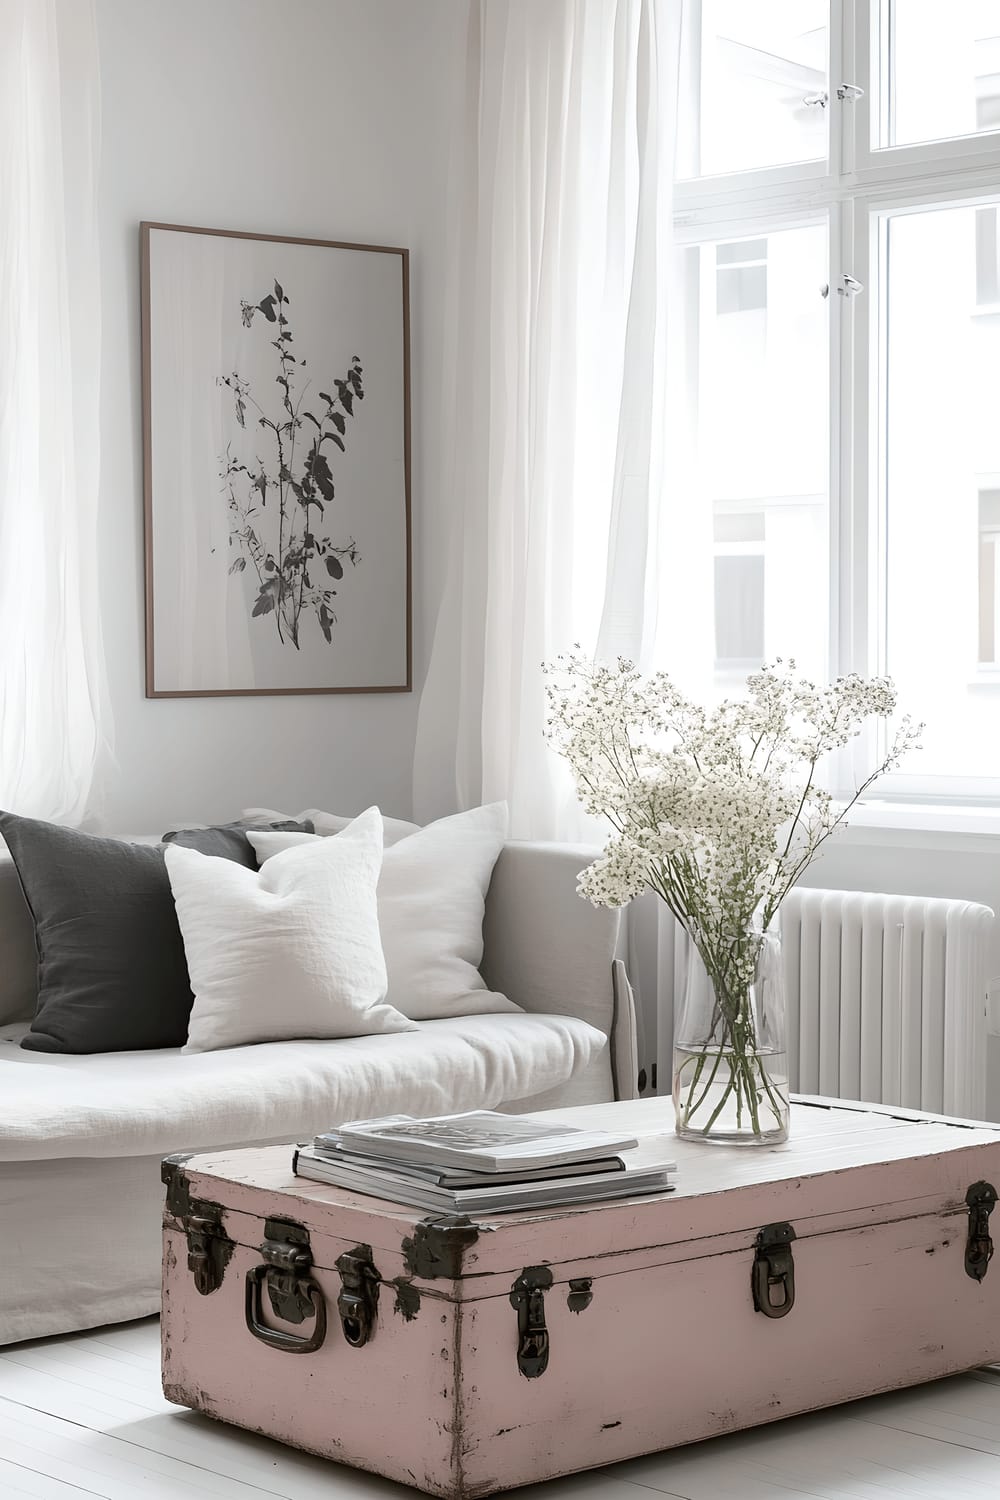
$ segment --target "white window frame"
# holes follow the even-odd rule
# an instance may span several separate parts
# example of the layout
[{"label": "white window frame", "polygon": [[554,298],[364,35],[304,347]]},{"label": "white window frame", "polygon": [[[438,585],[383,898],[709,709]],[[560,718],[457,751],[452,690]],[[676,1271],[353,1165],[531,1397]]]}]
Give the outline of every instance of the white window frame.
[{"label": "white window frame", "polygon": [[993,472],[981,472],[976,476],[979,503],[977,518],[978,541],[981,548],[984,534],[993,537],[994,561],[994,659],[986,663],[978,656],[978,639],[974,674],[970,674],[970,686],[994,685],[1000,678],[1000,657],[996,653],[998,630],[997,610],[1000,599],[1000,519],[984,530],[981,515],[983,493],[1000,494],[1000,474]]},{"label": "white window frame", "polygon": [[[878,57],[885,40],[868,21],[889,11],[876,0],[830,0],[828,159],[713,177],[679,180],[674,187],[674,227],[678,246],[752,237],[826,220],[829,234],[830,380],[829,553],[834,574],[829,612],[829,658],[831,674],[855,671],[868,676],[885,671],[885,454],[882,450],[885,344],[885,299],[877,294],[884,283],[887,225],[890,214],[1000,201],[1000,131],[927,143],[875,149],[872,136],[874,111],[880,109]],[[910,802],[1000,804],[1000,778],[901,776],[896,774],[880,782],[879,797]],[[848,791],[872,762],[875,742],[861,740],[835,771],[836,790]],[[837,295],[846,274],[865,288],[859,295]],[[854,84],[864,90],[860,98],[837,98],[840,84]],[[981,690],[1000,695],[1000,674],[995,683],[984,679]]]}]

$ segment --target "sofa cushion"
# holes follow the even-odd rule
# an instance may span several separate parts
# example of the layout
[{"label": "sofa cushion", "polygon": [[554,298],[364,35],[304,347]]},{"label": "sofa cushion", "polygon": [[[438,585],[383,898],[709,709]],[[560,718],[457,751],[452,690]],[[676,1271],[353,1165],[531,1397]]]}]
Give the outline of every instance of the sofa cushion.
[{"label": "sofa cushion", "polygon": [[[255,820],[238,820],[231,823],[169,831],[162,835],[163,844],[175,843],[178,847],[193,849],[205,855],[224,858],[252,870],[257,868],[256,856],[247,836],[247,829],[263,826]],[[315,828],[311,821],[275,820],[263,825],[273,830],[315,833]]]},{"label": "sofa cushion", "polygon": [[22,1045],[39,1051],[81,1053],[177,1046],[185,1041],[192,998],[181,937],[161,849],[81,832],[0,811],[0,829],[15,864],[34,923],[38,958],[39,992],[37,1010]]},{"label": "sofa cushion", "polygon": [[[288,820],[301,823],[311,823],[313,832],[322,836],[330,836],[344,830],[353,821],[353,815],[336,814],[313,808],[307,809],[293,816],[276,810],[262,808],[249,808],[241,810],[241,819],[253,825],[272,825],[279,820]],[[419,824],[387,816],[383,812],[383,844],[387,848],[420,830]]]},{"label": "sofa cushion", "polygon": [[387,975],[380,937],[376,890],[382,863],[382,826],[378,808],[371,808],[334,839],[305,835],[310,842],[287,850],[258,870],[171,844],[166,847],[165,858],[195,997],[184,1051],[191,1052],[280,1040],[349,1038],[361,1035],[412,1030],[415,1025],[386,1002]]},{"label": "sofa cushion", "polygon": [[[488,990],[478,968],[483,958],[483,928],[486,897],[496,863],[504,844],[507,821],[506,803],[496,803],[441,818],[385,849],[378,885],[378,913],[388,978],[388,1002],[410,1019],[421,1021],[475,1013],[508,1011],[519,1008],[507,996]],[[327,842],[323,837],[252,829],[247,834],[263,866],[289,849]]]},{"label": "sofa cushion", "polygon": [[27,1052],[18,1045],[24,1026],[0,1027],[0,1161],[132,1156],[309,1137],[344,1120],[394,1112],[437,1114],[494,1107],[553,1089],[586,1069],[608,1046],[604,1033],[572,1016],[501,1014],[474,1015],[421,1023],[416,1031],[328,1041],[287,1041],[190,1055],[177,1049],[73,1056]]}]

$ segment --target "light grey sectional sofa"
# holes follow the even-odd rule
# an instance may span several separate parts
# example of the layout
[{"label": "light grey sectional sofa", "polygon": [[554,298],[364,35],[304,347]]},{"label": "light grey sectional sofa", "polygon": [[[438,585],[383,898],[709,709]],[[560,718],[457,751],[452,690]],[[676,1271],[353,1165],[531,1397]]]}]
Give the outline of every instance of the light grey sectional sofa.
[{"label": "light grey sectional sofa", "polygon": [[537,1109],[634,1097],[636,1070],[634,1009],[623,964],[615,960],[619,914],[590,907],[575,892],[576,875],[594,851],[557,845],[509,843],[499,858],[487,898],[482,971],[488,985],[523,1006],[523,1014],[480,1015],[421,1023],[419,1032],[329,1041],[281,1042],[192,1055],[173,1050],[76,1056],[28,1051],[18,1046],[32,1013],[36,983],[33,930],[9,856],[0,859],[0,1344],[147,1315],[158,1310],[161,1206],[160,1160],[169,1153],[304,1139],[345,1119],[392,1112],[445,1113],[476,1107]]}]

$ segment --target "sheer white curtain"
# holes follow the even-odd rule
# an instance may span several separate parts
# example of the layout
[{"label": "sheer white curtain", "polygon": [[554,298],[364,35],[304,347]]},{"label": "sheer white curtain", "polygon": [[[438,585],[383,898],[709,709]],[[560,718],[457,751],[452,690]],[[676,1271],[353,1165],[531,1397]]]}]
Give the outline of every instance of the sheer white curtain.
[{"label": "sheer white curtain", "polygon": [[606,659],[619,654],[693,678],[710,666],[711,552],[702,508],[692,504],[685,444],[683,341],[673,336],[672,178],[678,87],[680,5],[633,0],[473,0],[450,290],[451,308],[446,497],[454,515],[450,560],[420,712],[415,769],[415,814],[423,819],[482,801],[508,799],[514,837],[575,838],[587,832],[562,766],[544,745],[545,698],[540,663],[576,643]]},{"label": "sheer white curtain", "polygon": [[102,737],[99,622],[96,589],[96,514],[98,471],[98,387],[100,360],[100,289],[95,201],[99,127],[96,20],[90,0],[0,0],[0,426],[0,807],[64,822],[80,822],[86,814]]}]

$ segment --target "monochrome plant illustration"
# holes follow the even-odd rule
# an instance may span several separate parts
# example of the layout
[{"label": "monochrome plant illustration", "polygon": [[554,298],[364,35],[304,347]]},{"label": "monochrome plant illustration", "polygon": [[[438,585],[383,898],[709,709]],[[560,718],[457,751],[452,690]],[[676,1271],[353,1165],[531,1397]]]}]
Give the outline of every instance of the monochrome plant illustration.
[{"label": "monochrome plant illustration", "polygon": [[273,329],[278,373],[273,380],[280,394],[271,402],[236,371],[217,378],[232,394],[237,423],[245,432],[257,434],[261,451],[245,462],[228,444],[220,472],[230,516],[229,546],[238,550],[229,567],[229,574],[243,574],[249,565],[256,573],[259,587],[251,611],[253,617],[273,616],[279,639],[299,649],[303,614],[315,616],[326,642],[331,643],[336,614],[333,604],[348,561],[353,567],[361,560],[353,537],[336,543],[327,531],[336,492],[331,464],[335,449],[345,453],[347,428],[364,396],[361,358],[355,353],[343,378],[330,381],[335,395],[322,390],[305,406],[311,382],[302,375],[307,362],[293,354],[293,336],[287,312],[291,302],[276,279],[272,290],[257,302],[241,301],[242,323],[250,329],[258,315]]}]

